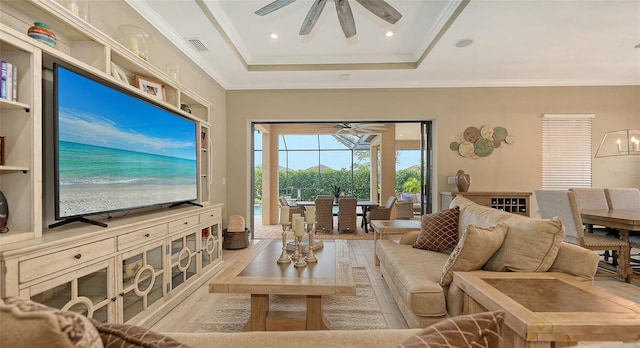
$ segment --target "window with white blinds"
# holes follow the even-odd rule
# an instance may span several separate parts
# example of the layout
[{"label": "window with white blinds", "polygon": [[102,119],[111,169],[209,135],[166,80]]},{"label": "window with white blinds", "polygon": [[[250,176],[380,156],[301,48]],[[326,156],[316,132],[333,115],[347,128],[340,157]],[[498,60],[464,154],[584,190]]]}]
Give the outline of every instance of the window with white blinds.
[{"label": "window with white blinds", "polygon": [[542,114],[542,190],[563,190],[573,187],[591,187],[592,173],[592,121],[595,116],[594,114]]}]

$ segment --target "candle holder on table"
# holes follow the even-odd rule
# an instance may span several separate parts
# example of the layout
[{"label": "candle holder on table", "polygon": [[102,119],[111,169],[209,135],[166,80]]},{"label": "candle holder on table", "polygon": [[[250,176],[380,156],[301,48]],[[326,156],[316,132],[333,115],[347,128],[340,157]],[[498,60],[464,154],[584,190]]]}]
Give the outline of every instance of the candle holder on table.
[{"label": "candle holder on table", "polygon": [[282,252],[280,256],[277,261],[277,263],[282,263],[282,264],[291,262],[291,259],[288,254],[287,249],[286,233],[287,227],[291,225],[288,223],[283,223],[282,226],[283,231],[282,234]]},{"label": "candle holder on table", "polygon": [[313,249],[314,249],[314,223],[307,223],[307,233],[309,242],[308,247],[308,251],[305,260],[309,263],[314,263],[318,261]]},{"label": "candle holder on table", "polygon": [[297,235],[296,237],[295,235],[296,247],[296,251],[294,255],[297,254],[298,256],[296,260],[295,258],[294,266],[297,267],[305,267],[307,264],[303,255],[302,250],[302,240],[303,236],[299,235]]}]

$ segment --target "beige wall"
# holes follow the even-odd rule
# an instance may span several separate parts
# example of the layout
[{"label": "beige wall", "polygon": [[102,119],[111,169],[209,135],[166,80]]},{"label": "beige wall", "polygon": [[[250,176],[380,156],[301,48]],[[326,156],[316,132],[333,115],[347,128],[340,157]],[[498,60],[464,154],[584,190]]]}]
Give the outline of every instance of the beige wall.
[{"label": "beige wall", "polygon": [[[249,126],[251,121],[399,120],[434,120],[435,169],[436,173],[435,191],[454,191],[456,186],[447,184],[446,176],[453,176],[459,168],[472,176],[471,191],[533,191],[541,187],[541,114],[546,113],[594,113],[593,138],[594,153],[605,131],[626,128],[640,128],[640,86],[626,87],[559,87],[394,89],[333,90],[281,90],[227,91],[227,192],[227,213],[248,216],[250,191],[250,141]],[[449,149],[449,143],[458,139],[460,134],[467,126],[504,126],[516,139],[515,143],[497,148],[491,156],[476,160],[462,157]],[[640,157],[593,158],[593,187],[609,187],[640,186]],[[532,210],[536,215],[537,207],[534,199]]]}]

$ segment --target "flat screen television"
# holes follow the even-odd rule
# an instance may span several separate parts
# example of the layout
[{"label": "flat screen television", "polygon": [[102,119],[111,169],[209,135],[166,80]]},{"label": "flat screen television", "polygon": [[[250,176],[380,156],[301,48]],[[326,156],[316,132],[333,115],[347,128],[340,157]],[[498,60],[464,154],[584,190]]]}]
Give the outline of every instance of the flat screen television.
[{"label": "flat screen television", "polygon": [[53,67],[53,157],[55,220],[64,220],[49,226],[54,227],[70,222],[79,221],[105,225],[88,219],[84,216],[165,204],[190,202],[198,199],[197,160],[198,140],[196,123],[169,109],[141,98],[114,83],[77,69],[56,63]]}]

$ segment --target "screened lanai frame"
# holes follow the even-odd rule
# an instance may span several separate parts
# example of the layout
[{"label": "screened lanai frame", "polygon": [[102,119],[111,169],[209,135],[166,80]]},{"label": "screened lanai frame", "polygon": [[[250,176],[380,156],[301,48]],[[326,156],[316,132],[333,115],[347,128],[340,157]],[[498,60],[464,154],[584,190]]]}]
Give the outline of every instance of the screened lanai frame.
[{"label": "screened lanai frame", "polygon": [[[334,156],[338,153],[342,152],[348,160],[344,160],[345,165],[340,167],[346,167],[350,172],[352,178],[354,174],[352,170],[358,164],[353,154],[361,150],[369,152],[371,148],[369,144],[371,138],[367,139],[367,136],[352,136],[345,134],[336,134],[341,136],[333,137],[335,131],[330,134],[325,134],[325,136],[332,136],[332,146],[323,146],[323,137],[319,137],[318,134],[312,134],[316,137],[313,146],[308,146],[296,149],[292,148],[291,142],[286,140],[287,137],[278,136],[279,148],[286,153],[291,154],[299,152],[312,151],[316,160],[316,167],[294,168],[295,169],[314,169],[314,172],[320,173],[322,168],[317,165],[322,162],[322,154],[330,154]],[[432,200],[433,200],[430,180],[426,179],[432,177],[432,156],[433,152],[432,148],[431,127],[431,121],[405,121],[392,120],[388,121],[376,121],[376,123],[382,123],[399,125],[400,124],[417,124],[420,130],[419,152],[421,193],[422,200],[420,211],[421,214],[431,212],[433,207]],[[316,126],[319,124],[335,124],[335,122],[317,121],[298,122],[294,121],[278,122],[251,122],[251,147],[252,151],[251,162],[251,168],[253,168],[251,175],[251,197],[255,203],[255,194],[257,190],[253,185],[260,184],[256,182],[256,167],[261,164],[262,154],[261,143],[260,139],[254,139],[255,130],[259,129],[261,125],[307,125]],[[291,196],[292,200],[301,199],[309,199],[302,191],[299,198],[297,190],[287,184],[286,180],[277,180],[285,183],[279,185],[278,191],[278,195]],[[291,163],[296,161],[290,156],[278,154],[280,168],[292,168]],[[343,193],[349,194],[355,192],[359,196],[358,192],[368,196],[369,189],[360,190],[352,185],[347,185],[347,189],[343,189]],[[271,216],[270,220],[274,219],[273,211],[274,207],[270,197],[269,202],[271,212],[267,213]],[[254,223],[254,214],[253,210],[250,217],[252,226]],[[319,194],[330,193],[319,190]],[[273,191],[269,194],[273,196],[277,193]],[[343,147],[336,148],[339,142]],[[315,198],[315,194],[311,193],[311,198]],[[326,186],[328,190],[328,185],[320,185],[320,186]],[[411,149],[416,151],[417,147]],[[272,163],[271,168],[276,165]],[[376,135],[369,135],[370,138]],[[254,162],[257,158],[259,162]],[[269,185],[265,181],[264,185]],[[379,185],[377,190],[381,190]],[[288,173],[285,169],[284,173]],[[262,207],[258,206],[258,210]],[[277,205],[275,208],[277,213]]]}]

